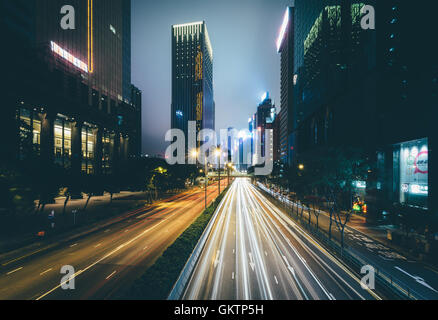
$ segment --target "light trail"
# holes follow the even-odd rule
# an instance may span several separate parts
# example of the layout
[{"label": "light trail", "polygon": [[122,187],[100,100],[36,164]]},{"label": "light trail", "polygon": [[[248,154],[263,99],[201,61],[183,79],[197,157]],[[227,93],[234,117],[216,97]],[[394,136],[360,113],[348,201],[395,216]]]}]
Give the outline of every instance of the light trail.
[{"label": "light trail", "polygon": [[189,300],[291,300],[295,299],[299,300],[380,299],[375,293],[361,289],[359,279],[336,259],[264,197],[247,179],[237,179],[232,186],[218,209],[216,220],[182,298]]}]

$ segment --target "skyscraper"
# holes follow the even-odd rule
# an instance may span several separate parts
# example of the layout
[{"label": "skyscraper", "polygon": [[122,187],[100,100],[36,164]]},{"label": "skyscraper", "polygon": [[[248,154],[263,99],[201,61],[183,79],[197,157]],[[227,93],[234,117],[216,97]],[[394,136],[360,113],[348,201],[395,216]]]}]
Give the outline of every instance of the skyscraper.
[{"label": "skyscraper", "polygon": [[290,164],[291,160],[292,146],[290,135],[292,134],[294,121],[296,121],[296,116],[293,103],[294,71],[294,8],[289,6],[286,10],[283,21],[277,41],[277,49],[281,56],[281,105],[279,129],[279,134],[280,160],[285,164]]},{"label": "skyscraper", "polygon": [[[24,48],[11,46],[6,49],[13,55],[15,50],[26,53],[27,59],[14,58],[9,60],[11,66],[7,71],[7,77],[21,79],[20,83],[12,82],[5,97],[8,116],[1,120],[13,123],[13,129],[7,131],[6,140],[17,141],[10,146],[15,146],[12,152],[14,158],[21,160],[40,156],[46,163],[53,162],[76,175],[82,173],[99,175],[114,172],[122,161],[139,154],[140,132],[139,119],[141,115],[141,91],[131,85],[131,29],[130,0],[73,0],[69,2],[70,12],[74,9],[74,29],[64,29],[60,23],[65,14],[60,13],[67,3],[60,0],[36,0],[27,2],[34,4],[33,10],[24,11],[30,18],[14,20],[11,29],[22,30],[29,40]],[[14,1],[5,0],[4,5],[13,9],[6,11],[4,22],[12,19]]]},{"label": "skyscraper", "polygon": [[172,129],[179,129],[183,131],[187,140],[188,134],[188,121],[196,121],[196,134],[203,129],[215,129],[215,108],[213,88],[213,52],[205,21],[190,23],[172,26],[172,92],[171,123]]},{"label": "skyscraper", "polygon": [[271,136],[271,140],[267,142],[266,130],[274,130],[273,124],[275,120],[276,116],[276,109],[274,104],[269,96],[269,92],[267,92],[263,95],[262,100],[257,109],[255,116],[255,123],[256,127],[255,140],[254,144],[255,148],[254,152],[255,154],[255,165],[259,165],[262,164],[260,157],[264,158],[266,155],[266,148],[271,149],[271,157],[273,162],[273,144],[274,146],[273,136]]}]

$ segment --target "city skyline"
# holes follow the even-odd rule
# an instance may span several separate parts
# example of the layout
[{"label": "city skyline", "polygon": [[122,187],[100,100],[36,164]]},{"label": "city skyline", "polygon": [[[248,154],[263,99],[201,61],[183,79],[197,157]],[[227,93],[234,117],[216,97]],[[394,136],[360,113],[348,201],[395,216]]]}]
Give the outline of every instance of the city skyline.
[{"label": "city skyline", "polygon": [[[169,31],[172,25],[201,21],[206,22],[214,51],[214,87],[216,107],[216,130],[225,129],[231,126],[239,130],[247,128],[247,119],[252,116],[264,92],[268,91],[278,107],[280,100],[280,58],[277,52],[276,44],[280,27],[278,22],[283,20],[285,8],[293,4],[292,0],[270,1],[261,0],[253,1],[244,0],[237,3],[230,1],[215,2],[215,10],[211,10],[212,1],[200,1],[196,0],[182,1],[167,0],[158,2],[132,0],[133,25],[132,30],[132,80],[143,91],[143,153],[151,155],[164,154],[167,145],[164,139],[165,132],[171,128],[170,118],[171,114],[171,37]],[[159,114],[154,111],[158,108],[163,111]],[[246,74],[252,74],[251,78],[246,78]],[[223,20],[228,21],[224,26]]]},{"label": "city skyline", "polygon": [[0,177],[0,300],[147,300],[166,318],[190,316],[237,316],[244,319],[292,308],[287,301],[326,300],[438,300],[438,176],[435,170],[438,161],[433,152],[438,140],[432,111],[438,106],[438,49],[427,31],[436,11],[399,0],[223,0],[72,0],[68,5],[62,0],[0,0],[0,29],[5,32],[4,93],[2,97]]}]

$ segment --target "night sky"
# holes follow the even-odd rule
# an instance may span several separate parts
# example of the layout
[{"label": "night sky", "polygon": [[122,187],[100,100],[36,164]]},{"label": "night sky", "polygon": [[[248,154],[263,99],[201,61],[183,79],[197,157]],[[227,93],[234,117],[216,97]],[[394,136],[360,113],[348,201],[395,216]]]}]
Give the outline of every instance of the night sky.
[{"label": "night sky", "polygon": [[223,129],[231,126],[240,129],[248,128],[248,117],[254,114],[264,91],[269,91],[278,109],[280,105],[280,55],[277,54],[275,45],[286,7],[292,4],[293,0],[132,0],[132,82],[143,91],[143,153],[151,155],[164,154],[166,146],[164,139],[165,132],[170,128],[171,86],[171,25],[205,20],[211,40],[214,54],[214,93],[216,104],[216,130]]}]

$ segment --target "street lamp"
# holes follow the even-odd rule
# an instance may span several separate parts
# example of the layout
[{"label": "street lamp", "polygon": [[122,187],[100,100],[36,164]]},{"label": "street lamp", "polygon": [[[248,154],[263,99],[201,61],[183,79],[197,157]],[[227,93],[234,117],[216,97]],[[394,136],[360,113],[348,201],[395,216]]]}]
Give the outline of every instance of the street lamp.
[{"label": "street lamp", "polygon": [[228,182],[228,187],[230,183],[230,171],[232,167],[232,163],[228,163],[226,164],[227,168]]},{"label": "street lamp", "polygon": [[303,164],[299,164],[298,169],[302,171],[303,171],[305,167],[304,166]]},{"label": "street lamp", "polygon": [[[204,155],[205,165],[205,170],[202,170],[201,168],[200,173],[206,172],[205,173],[205,209],[207,208],[207,204],[208,178],[208,166],[209,168],[206,157]],[[198,149],[197,151],[196,149],[191,152],[192,157],[197,158],[199,154]]]},{"label": "street lamp", "polygon": [[215,154],[218,158],[218,184],[219,196],[221,192],[220,190],[221,176],[220,177],[221,171],[221,152],[222,154],[220,147],[219,147],[215,150]]}]

